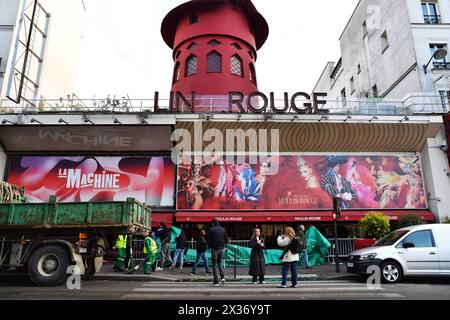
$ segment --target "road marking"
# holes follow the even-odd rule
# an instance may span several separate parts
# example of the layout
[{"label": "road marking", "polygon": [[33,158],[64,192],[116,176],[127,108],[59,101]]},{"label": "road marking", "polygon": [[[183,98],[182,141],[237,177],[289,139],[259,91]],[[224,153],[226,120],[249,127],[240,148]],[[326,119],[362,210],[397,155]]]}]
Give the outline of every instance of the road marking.
[{"label": "road marking", "polygon": [[[180,295],[176,296],[171,293],[164,294],[160,293],[140,293],[126,294],[121,297],[121,299],[136,299],[141,300],[146,299],[159,300],[157,299],[166,300],[181,300],[185,301],[201,299],[205,294],[209,298],[219,296],[228,300],[240,300],[244,299],[249,300],[249,297],[253,297],[256,300],[267,299],[274,300],[273,296],[267,296],[267,294],[263,294],[261,295],[256,292],[254,292],[250,295],[246,293],[235,294],[228,296],[223,291],[219,291],[217,295],[211,295],[206,293],[200,292],[194,297],[187,295],[182,296]],[[383,293],[375,292],[371,293],[367,292],[351,293],[308,293],[291,291],[290,293],[282,295],[278,295],[277,299],[285,299],[285,298],[301,300],[306,299],[323,299],[327,300],[344,299],[355,299],[359,300],[364,299],[393,299],[404,298],[406,297],[396,293]]]},{"label": "road marking", "polygon": [[[133,292],[155,292],[159,291],[166,292],[199,292],[199,288],[202,293],[215,293],[219,292],[236,293],[241,293],[245,291],[255,292],[255,288],[231,288],[227,287],[207,288],[203,287],[201,288],[196,287],[186,288],[188,287],[171,288],[167,287],[161,288],[151,287],[153,288],[139,288],[133,289]],[[379,291],[386,290],[383,288],[377,289],[373,289],[357,287],[347,287],[313,288],[314,287],[304,288],[299,287],[297,288],[290,288],[282,289],[274,287],[272,288],[263,288],[261,287],[257,289],[257,292],[272,292],[281,293],[285,290],[288,290],[300,292],[332,292],[355,291]]]},{"label": "road marking", "polygon": [[[263,285],[258,284],[257,286],[252,283],[246,282],[247,283],[237,282],[226,283],[226,287],[232,287],[253,288],[251,289],[258,288],[262,288],[275,287],[280,283],[276,282],[267,283]],[[197,282],[179,282],[175,285],[185,287],[213,287],[211,282],[206,283],[204,282],[201,283]],[[353,284],[345,283],[336,283],[331,286],[337,287],[344,287],[349,286],[356,287],[367,288],[367,284],[363,283],[351,283]],[[175,283],[145,283],[141,286],[148,287],[173,287]],[[308,283],[299,283],[298,286],[301,287],[328,287],[332,285],[328,284],[316,283],[312,284]]]},{"label": "road marking", "polygon": [[346,281],[313,281],[315,282],[306,281],[300,282],[298,288],[277,288],[278,283],[269,283],[262,285],[253,285],[252,283],[234,282],[230,282],[215,288],[211,282],[150,282],[142,283],[139,287],[135,288],[129,293],[122,296],[123,299],[158,299],[181,300],[212,299],[210,298],[231,300],[246,299],[294,299],[298,300],[303,299],[393,299],[406,298],[402,295],[394,292],[386,292],[393,287],[382,287],[370,289],[365,283]]}]

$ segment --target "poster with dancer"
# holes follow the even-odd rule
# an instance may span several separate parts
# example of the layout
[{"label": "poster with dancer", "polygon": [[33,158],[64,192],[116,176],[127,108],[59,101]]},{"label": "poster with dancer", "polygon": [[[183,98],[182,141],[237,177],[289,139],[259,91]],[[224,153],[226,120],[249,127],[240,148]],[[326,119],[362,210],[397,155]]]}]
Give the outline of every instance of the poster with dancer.
[{"label": "poster with dancer", "polygon": [[388,156],[378,155],[374,156],[352,155],[283,155],[275,158],[273,156],[271,162],[258,162],[252,165],[248,158],[241,163],[229,162],[225,159],[219,159],[206,162],[193,158],[188,161],[180,161],[178,173],[177,208],[185,210],[265,210],[269,209],[280,210],[332,210],[332,197],[340,198],[344,209],[426,209],[427,205],[419,156]]}]

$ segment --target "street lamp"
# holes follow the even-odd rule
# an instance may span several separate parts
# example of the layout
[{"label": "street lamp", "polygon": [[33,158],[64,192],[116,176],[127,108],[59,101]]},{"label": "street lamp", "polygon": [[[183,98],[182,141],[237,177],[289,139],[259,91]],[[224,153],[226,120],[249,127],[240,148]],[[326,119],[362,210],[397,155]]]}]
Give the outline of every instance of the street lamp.
[{"label": "street lamp", "polygon": [[340,273],[340,260],[339,253],[338,238],[338,234],[337,223],[340,219],[342,207],[341,199],[339,198],[333,198],[333,218],[334,222],[335,240],[335,257],[336,269],[336,273]]},{"label": "street lamp", "polygon": [[427,70],[429,65],[433,59],[440,60],[447,56],[448,53],[446,49],[439,49],[434,52],[434,53],[431,57],[427,64],[423,66],[425,74],[427,74]]}]

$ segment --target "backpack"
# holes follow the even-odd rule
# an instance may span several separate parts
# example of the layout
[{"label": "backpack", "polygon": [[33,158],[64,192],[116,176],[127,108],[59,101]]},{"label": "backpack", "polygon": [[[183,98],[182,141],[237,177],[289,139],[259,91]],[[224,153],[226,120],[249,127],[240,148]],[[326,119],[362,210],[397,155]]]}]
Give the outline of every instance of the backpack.
[{"label": "backpack", "polygon": [[302,250],[303,246],[302,239],[299,237],[297,236],[293,238],[288,246],[289,252],[290,250],[292,254],[299,254]]}]

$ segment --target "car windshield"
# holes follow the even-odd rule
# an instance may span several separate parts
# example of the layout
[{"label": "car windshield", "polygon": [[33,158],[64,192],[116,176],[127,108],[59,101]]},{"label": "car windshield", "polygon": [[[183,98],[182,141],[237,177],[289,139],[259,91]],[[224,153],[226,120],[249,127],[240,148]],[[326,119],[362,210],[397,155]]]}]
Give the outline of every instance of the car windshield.
[{"label": "car windshield", "polygon": [[406,230],[398,230],[390,233],[375,243],[374,246],[388,246],[392,245],[396,242],[407,233],[410,231]]}]

